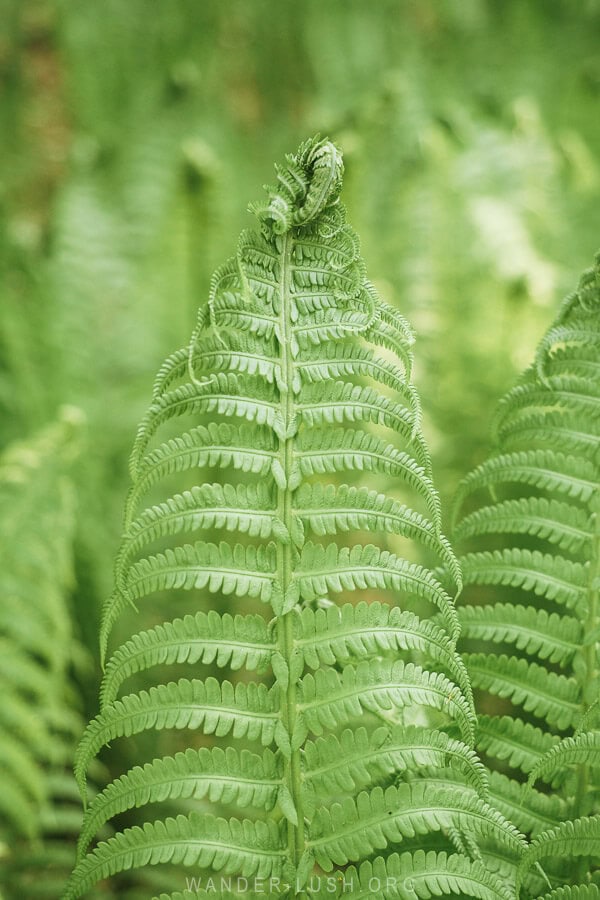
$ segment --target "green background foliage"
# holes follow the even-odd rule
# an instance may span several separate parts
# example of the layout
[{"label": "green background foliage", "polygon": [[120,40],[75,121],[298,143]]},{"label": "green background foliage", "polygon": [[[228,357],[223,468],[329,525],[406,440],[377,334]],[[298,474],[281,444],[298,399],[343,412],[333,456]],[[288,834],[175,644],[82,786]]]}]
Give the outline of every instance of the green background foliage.
[{"label": "green background foliage", "polygon": [[[595,0],[548,0],[542,4],[491,0],[302,0],[296,3],[271,0],[99,0],[0,0],[0,445],[20,467],[42,452],[52,455],[34,501],[48,527],[48,542],[25,567],[21,547],[29,538],[12,509],[27,503],[27,477],[21,495],[0,509],[4,567],[23,596],[47,585],[62,597],[61,627],[48,641],[72,641],[52,670],[71,708],[87,720],[96,713],[99,678],[97,639],[101,604],[110,591],[128,479],[126,464],[136,425],[148,403],[152,378],[164,357],[187,340],[214,268],[234,251],[239,230],[249,224],[244,205],[272,175],[272,163],[317,130],[332,137],[345,151],[344,203],[361,240],[368,271],[381,295],[410,319],[417,332],[415,377],[425,414],[424,428],[444,504],[462,477],[487,456],[490,410],[530,359],[561,298],[590,262],[600,236],[600,4]],[[51,784],[29,800],[40,805],[22,829],[0,808],[1,881],[4,898],[18,895],[31,859],[22,849],[53,817]],[[56,830],[67,852],[78,829],[77,810]],[[55,450],[38,431],[58,419],[63,422]],[[25,624],[36,615],[38,597],[18,604]],[[51,883],[40,876],[25,890],[53,896]],[[58,466],[60,473],[63,509],[51,473]],[[2,641],[16,640],[14,633],[0,620]]]}]

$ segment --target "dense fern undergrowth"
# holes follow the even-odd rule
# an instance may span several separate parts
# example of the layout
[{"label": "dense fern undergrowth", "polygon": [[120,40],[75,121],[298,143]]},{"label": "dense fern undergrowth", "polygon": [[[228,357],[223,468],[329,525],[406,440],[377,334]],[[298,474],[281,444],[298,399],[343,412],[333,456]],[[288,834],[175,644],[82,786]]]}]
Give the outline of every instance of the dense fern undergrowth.
[{"label": "dense fern undergrowth", "polygon": [[[72,535],[75,527],[74,489],[69,472],[77,452],[81,427],[80,412],[65,408],[60,418],[27,441],[11,444],[0,457],[0,501],[3,509],[11,509],[11,516],[3,518],[0,528],[3,562],[0,580],[2,599],[0,606],[0,771],[3,779],[0,794],[0,884],[15,897],[59,896],[74,861],[74,847],[80,824],[78,794],[70,763],[82,725],[72,673],[74,667],[80,670],[87,656],[74,638],[70,611],[66,598],[73,583]],[[35,873],[45,871],[43,887]]]},{"label": "dense fern undergrowth", "polygon": [[[367,277],[358,242],[340,200],[343,170],[341,152],[332,142],[315,138],[285,160],[264,202],[250,205],[261,227],[241,234],[236,255],[217,270],[189,343],[162,364],[130,458],[132,480],[112,594],[105,605],[100,638],[104,667],[100,714],[89,723],[75,755],[75,776],[86,807],[75,866],[63,897],[91,896],[99,881],[128,896],[131,874],[167,887],[160,900],[210,896],[387,898],[444,896],[560,899],[598,897],[600,755],[598,686],[599,588],[598,495],[600,262],[586,272],[540,343],[534,362],[501,402],[494,418],[495,451],[458,487],[452,536],[463,553],[458,559],[444,533],[417,392],[411,381],[413,335],[407,320],[382,300]],[[89,770],[123,737],[140,762],[96,791],[88,789]],[[149,597],[161,616],[148,622],[143,610]]]},{"label": "dense fern undergrowth", "polygon": [[[491,803],[485,770],[473,750],[476,720],[467,670],[457,653],[458,619],[453,598],[460,591],[462,574],[441,526],[440,503],[432,479],[430,455],[421,429],[419,396],[411,382],[412,334],[409,324],[381,299],[368,281],[356,238],[339,199],[343,174],[341,151],[328,140],[309,140],[277,168],[277,185],[252,207],[261,229],[242,233],[236,255],[216,273],[189,345],[168,358],[157,375],[151,407],[143,420],[130,458],[132,480],[113,592],[104,609],[101,639],[105,670],[99,715],[90,723],[76,753],[75,773],[86,805],[78,861],[64,896],[78,898],[98,881],[142,866],[184,867],[200,879],[213,877],[219,897],[244,880],[246,896],[333,896],[370,898],[448,893],[475,897],[512,897],[526,841]],[[87,768],[107,744],[126,737],[140,748],[139,764],[87,799]],[[165,617],[107,652],[116,623],[135,621],[148,596],[158,595]],[[218,613],[229,598],[244,598],[247,612]],[[137,807],[147,823],[143,826],[121,827],[129,811]],[[98,831],[111,820],[117,834],[94,847]],[[390,487],[384,495],[368,485],[373,476],[387,476]],[[173,890],[162,898],[181,896],[182,876],[173,867]],[[188,896],[206,896],[208,881]],[[535,889],[537,874],[524,874]]]},{"label": "dense fern undergrowth", "polygon": [[[594,267],[585,272],[576,291],[565,300],[556,319],[541,341],[534,362],[499,404],[494,420],[496,443],[492,456],[463,480],[456,499],[462,515],[453,533],[463,546],[471,548],[460,558],[466,587],[459,610],[463,656],[473,686],[481,696],[477,746],[490,766],[490,791],[494,804],[533,840],[519,867],[517,887],[535,864],[542,864],[551,898],[597,896],[600,873],[600,729],[599,685],[600,591],[600,255]],[[491,697],[507,700],[504,710],[489,706]]]},{"label": "dense fern undergrowth", "polygon": [[[310,605],[360,606],[360,644],[344,659],[314,655],[301,635],[305,674],[381,659],[412,664],[474,690],[480,796],[510,820],[536,851],[496,852],[491,840],[446,827],[393,841],[335,869],[361,878],[368,897],[384,872],[401,882],[380,887],[384,896],[485,896],[498,874],[507,895],[527,898],[598,896],[594,828],[597,811],[595,631],[589,611],[597,471],[597,347],[592,276],[586,276],[588,322],[574,305],[525,378],[531,389],[498,413],[491,466],[504,456],[510,469],[489,486],[461,489],[452,530],[451,500],[462,479],[489,455],[493,408],[529,363],[561,297],[591,260],[600,231],[599,0],[525,4],[517,0],[419,1],[303,0],[299,3],[107,0],[99,17],[96,5],[0,0],[0,557],[0,686],[0,900],[58,900],[75,865],[84,812],[72,760],[85,723],[97,715],[103,674],[98,646],[102,604],[112,590],[134,429],[149,404],[151,376],[174,348],[189,343],[199,304],[207,301],[211,274],[230,254],[271,161],[318,129],[344,148],[343,200],[379,294],[410,321],[416,335],[414,373],[445,531],[465,571],[465,588],[456,600],[464,681],[429,649],[363,644],[378,603],[390,606],[387,627],[406,629],[408,612],[434,628],[450,626],[429,603],[398,590],[323,591]],[[200,728],[148,728],[100,748],[88,769],[87,812],[85,853],[129,828],[192,813],[284,825],[283,774],[269,788],[268,749],[279,774],[284,758],[277,747]],[[392,532],[388,500],[411,508],[434,524],[439,514],[381,461],[377,468],[308,474],[291,495],[309,543],[342,547],[372,544],[428,571],[454,599],[453,558],[429,543]],[[178,544],[277,545],[284,531],[269,527],[274,485],[262,473],[220,464],[207,463],[139,478],[128,502],[128,522],[188,491],[216,520],[150,541],[149,518],[121,552],[123,571]],[[249,595],[176,588],[125,602],[108,634],[106,662],[137,635],[183,620],[164,640],[182,642],[182,629],[233,629],[240,617],[261,617],[252,640],[261,645],[273,608]],[[158,897],[269,896],[270,888],[215,868],[175,861],[124,867],[81,892],[89,899],[147,900]],[[112,666],[101,691],[106,704],[183,679],[274,686],[271,643],[236,667],[206,650],[197,662],[160,662],[121,681]],[[430,748],[384,759],[388,721],[362,707],[356,721],[335,731],[382,736],[381,754],[367,756],[363,777],[326,794],[315,778],[320,805],[331,805],[370,789],[436,779]],[[190,752],[202,755],[180,795],[151,800],[143,790],[115,811],[94,798],[112,783],[118,793],[132,767],[140,784],[164,757],[188,766]],[[162,423],[146,452],[196,429],[228,431],[259,456],[244,418],[200,409]],[[258,757],[269,800],[207,784],[219,750]],[[195,353],[193,370],[170,387],[232,370],[217,350],[253,336],[223,322],[198,332],[198,352],[214,337],[214,366]],[[415,705],[394,716],[394,736],[414,727],[444,733],[446,742],[462,739],[446,712]],[[329,535],[331,514],[307,520],[309,485],[328,509],[353,504],[352,528]],[[414,410],[418,405],[395,387],[375,381],[364,360],[358,376],[339,375]],[[402,452],[411,449],[377,422],[344,422],[325,427],[363,432]],[[345,896],[338,881],[316,861],[311,874],[332,876],[334,884],[306,880],[307,895]],[[435,757],[452,778],[475,784],[468,768],[447,750]],[[372,343],[365,332],[344,342],[393,364],[393,352]],[[229,531],[218,516],[227,508],[248,511],[248,530]],[[377,532],[363,528],[368,492],[377,492]],[[310,734],[299,752],[302,784],[313,762],[306,749],[326,736]],[[576,464],[590,496],[568,492]],[[306,834],[317,827],[305,802]],[[523,467],[523,454],[536,452],[534,465]],[[303,379],[306,347],[296,367]]]}]

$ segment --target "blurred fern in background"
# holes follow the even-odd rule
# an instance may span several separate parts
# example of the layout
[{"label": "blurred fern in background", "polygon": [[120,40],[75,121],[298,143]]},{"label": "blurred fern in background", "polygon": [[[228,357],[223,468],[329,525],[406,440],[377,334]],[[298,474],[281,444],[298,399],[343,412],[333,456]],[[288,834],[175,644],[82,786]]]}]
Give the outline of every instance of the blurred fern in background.
[{"label": "blurred fern in background", "polygon": [[[89,660],[73,634],[69,596],[73,586],[73,536],[75,525],[74,487],[68,471],[79,442],[80,416],[75,409],[64,410],[62,418],[25,443],[14,443],[0,457],[0,500],[3,512],[0,528],[3,562],[0,580],[2,600],[0,611],[0,767],[3,775],[0,796],[0,875],[17,895],[27,890],[27,896],[36,897],[42,876],[49,896],[57,896],[73,861],[72,839],[79,831],[81,821],[71,769],[74,745],[82,725],[74,677],[89,674]],[[33,860],[37,871],[30,882],[29,871]]]}]

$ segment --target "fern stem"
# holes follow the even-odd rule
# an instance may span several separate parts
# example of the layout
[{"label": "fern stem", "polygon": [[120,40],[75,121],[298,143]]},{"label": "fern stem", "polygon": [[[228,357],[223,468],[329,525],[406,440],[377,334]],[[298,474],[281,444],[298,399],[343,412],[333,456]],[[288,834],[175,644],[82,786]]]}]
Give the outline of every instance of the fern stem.
[{"label": "fern stem", "polygon": [[[592,502],[594,531],[590,563],[589,584],[589,602],[588,613],[584,629],[584,635],[595,634],[598,627],[600,567],[600,516],[597,509],[600,504]],[[596,641],[589,641],[584,645],[582,654],[584,665],[579,676],[582,699],[582,713],[586,713],[590,706],[589,689],[597,684]],[[589,789],[590,773],[590,766],[588,762],[578,765],[574,803],[573,818],[578,818],[586,814],[585,804]],[[578,880],[583,882],[589,867],[589,860],[583,856],[578,863]]]},{"label": "fern stem", "polygon": [[[279,441],[279,460],[285,476],[285,487],[278,487],[278,514],[289,535],[292,535],[292,492],[288,486],[294,463],[294,438],[290,434],[294,420],[293,363],[291,344],[291,294],[290,290],[292,235],[289,231],[282,239],[280,286],[280,316],[281,412],[287,435]],[[281,706],[283,723],[293,748],[293,737],[297,716],[297,674],[292,671],[294,650],[294,608],[278,618],[277,626],[278,648],[287,666],[288,682],[281,690]],[[295,869],[304,851],[304,820],[301,791],[301,766],[299,749],[291,749],[290,757],[286,763],[284,776],[297,816],[297,825],[288,819],[288,858]],[[293,574],[294,563],[292,542],[278,545],[278,579],[285,599]]]}]

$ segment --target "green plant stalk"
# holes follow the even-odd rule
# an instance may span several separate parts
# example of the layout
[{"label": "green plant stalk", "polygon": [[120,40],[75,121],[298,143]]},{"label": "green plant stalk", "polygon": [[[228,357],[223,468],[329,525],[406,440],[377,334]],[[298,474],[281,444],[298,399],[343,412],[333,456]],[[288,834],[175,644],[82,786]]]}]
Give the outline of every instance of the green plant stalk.
[{"label": "green plant stalk", "polygon": [[[292,521],[292,491],[288,488],[293,466],[294,438],[289,434],[294,421],[293,365],[290,326],[291,321],[290,298],[290,287],[292,236],[289,232],[284,238],[281,254],[280,329],[281,398],[282,416],[286,431],[285,438],[279,441],[280,462],[285,476],[285,487],[278,487],[278,514],[290,537],[288,543],[278,545],[278,577],[284,599],[289,587],[293,572]],[[285,782],[292,798],[298,819],[297,825],[288,820],[288,853],[290,862],[296,868],[304,851],[304,817],[302,805],[300,749],[293,749],[293,735],[297,718],[297,677],[292,673],[287,685],[281,689],[281,706],[283,723],[288,733],[292,749],[290,757],[286,762]],[[290,672],[294,648],[294,609],[277,618],[278,648]]]}]

